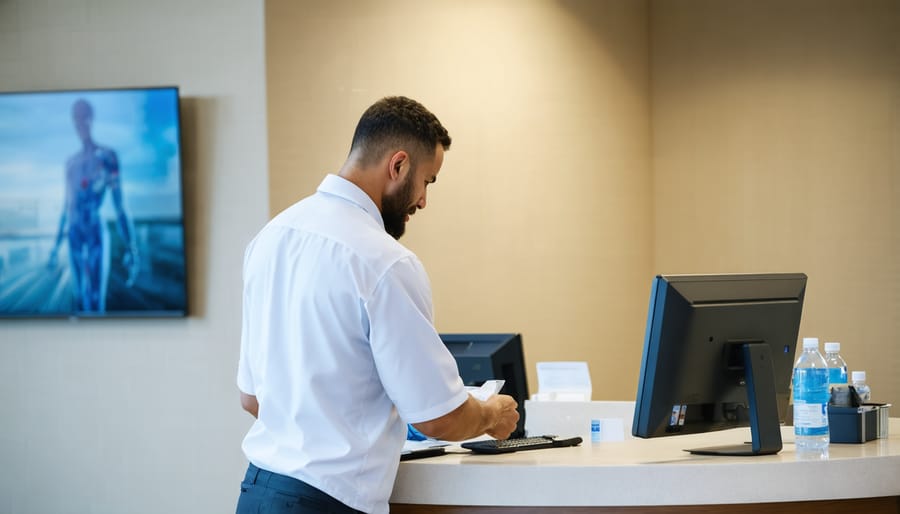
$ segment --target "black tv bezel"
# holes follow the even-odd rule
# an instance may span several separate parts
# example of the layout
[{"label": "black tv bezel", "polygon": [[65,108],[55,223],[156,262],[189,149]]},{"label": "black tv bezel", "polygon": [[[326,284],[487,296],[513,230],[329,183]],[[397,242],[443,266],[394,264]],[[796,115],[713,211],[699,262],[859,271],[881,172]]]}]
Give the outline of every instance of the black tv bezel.
[{"label": "black tv bezel", "polygon": [[81,312],[77,311],[65,312],[12,312],[0,311],[0,320],[8,321],[47,320],[115,320],[138,319],[184,319],[189,317],[191,312],[190,277],[190,266],[187,236],[186,200],[184,154],[184,120],[181,87],[173,84],[152,85],[104,86],[76,88],[42,88],[7,90],[0,91],[0,96],[42,94],[67,94],[165,90],[175,91],[176,122],[178,146],[179,182],[179,207],[181,214],[182,246],[184,266],[183,273],[184,309],[148,310],[107,310],[102,313]]}]

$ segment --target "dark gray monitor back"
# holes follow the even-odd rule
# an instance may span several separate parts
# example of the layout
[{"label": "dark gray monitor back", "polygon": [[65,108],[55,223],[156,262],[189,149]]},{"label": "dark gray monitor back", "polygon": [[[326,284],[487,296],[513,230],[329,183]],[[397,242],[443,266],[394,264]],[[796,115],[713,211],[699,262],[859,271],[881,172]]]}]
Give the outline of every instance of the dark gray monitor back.
[{"label": "dark gray monitor back", "polygon": [[511,437],[520,437],[524,435],[525,414],[524,401],[529,398],[521,335],[516,333],[483,333],[481,334],[439,334],[442,340],[456,360],[461,378],[466,386],[479,386],[488,380],[505,380],[504,386],[499,393],[508,395],[516,399],[519,418],[517,428]]},{"label": "dark gray monitor back", "polygon": [[771,356],[775,400],[779,420],[785,420],[790,394],[791,371],[795,352],[807,277],[799,273],[696,275],[660,275],[653,280],[632,432],[636,436],[649,437],[710,431],[749,425],[750,418],[743,350],[745,344],[765,344]]}]

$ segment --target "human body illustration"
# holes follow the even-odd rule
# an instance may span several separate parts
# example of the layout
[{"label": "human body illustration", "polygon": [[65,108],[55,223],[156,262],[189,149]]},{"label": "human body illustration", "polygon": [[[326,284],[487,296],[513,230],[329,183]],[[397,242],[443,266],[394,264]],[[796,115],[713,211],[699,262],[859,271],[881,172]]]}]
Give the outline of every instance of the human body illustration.
[{"label": "human body illustration", "polygon": [[123,264],[128,271],[127,287],[133,286],[139,266],[133,228],[124,208],[118,156],[113,149],[96,144],[92,136],[93,108],[86,100],[77,100],[73,106],[72,115],[76,132],[82,143],[82,149],[68,159],[65,166],[65,188],[64,205],[56,238],[51,252],[49,266],[55,268],[60,244],[65,236],[69,249],[69,257],[76,294],[76,309],[85,312],[105,312],[107,278],[109,272],[107,264],[104,223],[100,211],[107,191],[110,192],[116,215],[116,229],[125,246]]}]

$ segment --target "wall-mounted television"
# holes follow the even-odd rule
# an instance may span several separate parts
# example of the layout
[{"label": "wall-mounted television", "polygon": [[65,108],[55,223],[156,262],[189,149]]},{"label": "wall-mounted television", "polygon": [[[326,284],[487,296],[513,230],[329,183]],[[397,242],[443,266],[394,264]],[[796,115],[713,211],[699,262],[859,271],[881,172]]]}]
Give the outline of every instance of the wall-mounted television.
[{"label": "wall-mounted television", "polygon": [[179,103],[178,87],[12,92],[0,93],[0,317],[170,317],[187,315],[187,299]]}]

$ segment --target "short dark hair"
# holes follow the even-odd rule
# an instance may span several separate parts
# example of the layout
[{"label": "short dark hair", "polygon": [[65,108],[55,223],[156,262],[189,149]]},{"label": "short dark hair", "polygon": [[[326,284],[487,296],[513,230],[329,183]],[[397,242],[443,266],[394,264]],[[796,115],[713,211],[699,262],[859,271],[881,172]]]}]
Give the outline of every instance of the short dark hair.
[{"label": "short dark hair", "polygon": [[414,162],[420,156],[433,156],[437,144],[441,144],[445,151],[450,148],[451,138],[436,116],[417,101],[401,96],[384,97],[372,105],[362,115],[357,125],[352,142],[350,152],[357,151],[363,164],[373,164],[387,152],[396,149],[406,149]]}]

